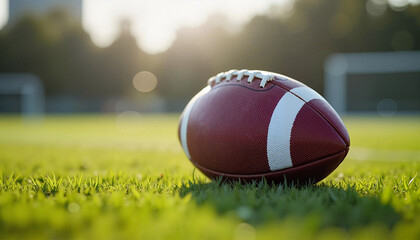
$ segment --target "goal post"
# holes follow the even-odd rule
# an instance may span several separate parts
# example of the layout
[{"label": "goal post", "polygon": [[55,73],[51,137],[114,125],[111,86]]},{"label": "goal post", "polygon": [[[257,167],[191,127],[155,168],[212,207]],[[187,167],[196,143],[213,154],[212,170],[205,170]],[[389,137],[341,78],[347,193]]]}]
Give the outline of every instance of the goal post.
[{"label": "goal post", "polygon": [[[349,78],[350,75],[379,75],[383,76],[391,74],[420,73],[420,51],[412,51],[410,52],[387,52],[365,53],[339,53],[329,56],[325,63],[324,68],[325,73],[324,92],[325,97],[336,110],[339,114],[346,114],[356,112],[358,111],[349,110],[348,94]],[[420,109],[412,109],[405,112],[416,111],[420,111]],[[420,81],[418,77],[415,80],[417,86]],[[419,92],[416,99],[419,98],[420,94]],[[370,90],[374,92],[375,88]],[[387,84],[384,79],[383,83]],[[420,88],[416,90],[420,92]],[[387,87],[392,87],[391,84]]]},{"label": "goal post", "polygon": [[45,112],[45,101],[44,88],[42,82],[36,75],[28,73],[0,73],[0,97],[1,101],[0,106],[0,111],[3,113],[21,113],[23,117],[42,117]]}]

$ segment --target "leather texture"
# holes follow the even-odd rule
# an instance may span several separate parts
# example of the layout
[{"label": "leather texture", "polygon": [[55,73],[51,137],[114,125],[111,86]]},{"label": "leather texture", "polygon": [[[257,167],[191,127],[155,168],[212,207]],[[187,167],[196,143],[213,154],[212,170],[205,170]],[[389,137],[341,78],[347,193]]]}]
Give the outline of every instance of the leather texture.
[{"label": "leather texture", "polygon": [[269,83],[264,89],[260,88],[257,80],[249,84],[243,80],[239,82],[234,79],[228,82],[223,82],[213,87],[211,91],[197,100],[194,107],[191,112],[187,132],[188,146],[191,160],[207,168],[217,171],[229,173],[246,174],[264,173],[270,171],[267,160],[266,146],[267,136],[267,130],[272,113],[277,103],[286,92],[285,90]]},{"label": "leather texture", "polygon": [[[287,92],[294,88],[307,86],[299,82],[282,75],[275,75],[276,79],[268,83],[264,88],[260,88],[258,79],[248,84],[245,76],[240,82],[234,76],[230,81],[222,80],[219,84],[214,84],[209,92],[195,99],[195,104],[190,110],[186,132],[187,146],[191,162],[206,175],[211,178],[221,176],[225,179],[250,181],[265,178],[270,181],[281,182],[285,180],[298,181],[320,181],[333,171],[341,162],[347,154],[350,143],[349,136],[343,123],[338,115],[324,100],[314,99],[304,103],[295,118],[290,136],[290,154],[293,166],[289,168],[271,172],[267,158],[267,141],[268,127],[276,105]],[[181,114],[181,124],[184,120]]]},{"label": "leather texture", "polygon": [[300,111],[295,120],[292,130],[291,145],[290,143],[293,166],[298,166],[303,165],[318,159],[322,159],[326,157],[331,156],[343,151],[347,146],[341,137],[321,115],[315,111],[306,103]]},{"label": "leather texture", "polygon": [[227,174],[223,172],[219,172],[208,169],[198,164],[193,162],[193,163],[201,172],[207,176],[212,179],[221,178],[226,181],[240,181],[246,183],[254,181],[258,181],[264,179],[268,182],[281,183],[288,182],[286,183],[302,184],[315,183],[320,181],[326,177],[339,166],[339,165],[344,159],[348,153],[348,149],[344,151],[335,155],[331,156],[303,165],[278,171],[271,172],[260,174],[238,175],[240,174]]}]

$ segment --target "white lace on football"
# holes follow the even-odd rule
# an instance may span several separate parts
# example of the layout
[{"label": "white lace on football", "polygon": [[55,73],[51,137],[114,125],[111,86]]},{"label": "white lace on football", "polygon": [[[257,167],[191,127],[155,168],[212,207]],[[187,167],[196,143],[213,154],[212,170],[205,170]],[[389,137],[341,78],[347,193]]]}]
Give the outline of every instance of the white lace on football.
[{"label": "white lace on football", "polygon": [[224,78],[226,82],[230,81],[235,75],[237,79],[237,81],[241,81],[244,76],[248,78],[247,82],[250,83],[256,78],[257,78],[261,79],[260,86],[262,88],[264,88],[267,83],[267,82],[272,81],[275,79],[273,75],[262,74],[261,72],[257,71],[250,71],[246,69],[238,70],[234,69],[236,70],[231,70],[227,72],[223,72],[218,74],[217,75],[212,77],[208,80],[208,84],[212,86],[213,82],[216,84],[220,83]]}]

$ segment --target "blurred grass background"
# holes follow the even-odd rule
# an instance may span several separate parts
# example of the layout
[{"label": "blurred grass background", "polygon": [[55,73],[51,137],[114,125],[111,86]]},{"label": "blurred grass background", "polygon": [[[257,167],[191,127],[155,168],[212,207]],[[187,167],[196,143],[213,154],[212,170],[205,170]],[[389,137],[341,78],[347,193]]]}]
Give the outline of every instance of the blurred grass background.
[{"label": "blurred grass background", "polygon": [[[176,131],[178,122],[178,115],[132,115],[124,117],[111,115],[87,115],[61,116],[46,116],[43,125],[27,125],[17,116],[1,116],[0,122],[0,230],[3,238],[35,239],[40,238],[89,238],[122,239],[142,238],[163,239],[270,239],[275,235],[298,239],[418,239],[420,235],[419,225],[420,221],[420,183],[418,175],[420,168],[420,130],[418,117],[396,117],[387,119],[372,117],[350,117],[344,119],[351,135],[352,144],[349,156],[333,174],[319,184],[302,188],[271,185],[263,182],[246,185],[211,182],[192,167],[178,143]],[[381,157],[375,151],[391,150],[410,153],[405,157],[394,153],[395,158]],[[368,150],[374,154],[362,153]]]}]

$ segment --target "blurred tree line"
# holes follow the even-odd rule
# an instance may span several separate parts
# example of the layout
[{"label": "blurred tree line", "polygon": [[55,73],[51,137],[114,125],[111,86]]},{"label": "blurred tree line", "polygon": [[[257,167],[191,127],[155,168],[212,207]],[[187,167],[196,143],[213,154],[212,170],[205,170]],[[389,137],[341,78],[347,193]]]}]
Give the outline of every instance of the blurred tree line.
[{"label": "blurred tree line", "polygon": [[106,48],[100,48],[94,45],[80,23],[74,22],[63,12],[55,11],[43,17],[28,16],[0,31],[0,72],[28,72],[35,73],[43,80],[48,96],[59,95],[66,95],[84,98],[106,98],[133,94],[132,78],[137,72],[146,70],[154,73],[158,79],[158,86],[152,94],[163,96],[168,103],[186,102],[205,85],[208,78],[220,72],[235,68],[259,69],[281,73],[290,76],[303,82],[322,93],[323,83],[323,64],[328,55],[337,52],[360,52],[385,51],[420,50],[420,5],[391,9],[387,2],[367,0],[296,0],[293,7],[287,10],[273,5],[268,15],[255,17],[236,33],[231,33],[224,28],[227,24],[224,17],[217,15],[212,17],[202,26],[194,28],[185,28],[178,31],[177,38],[171,48],[161,54],[149,55],[139,49],[135,39],[130,33],[128,24],[123,24],[120,36],[112,45]]}]

